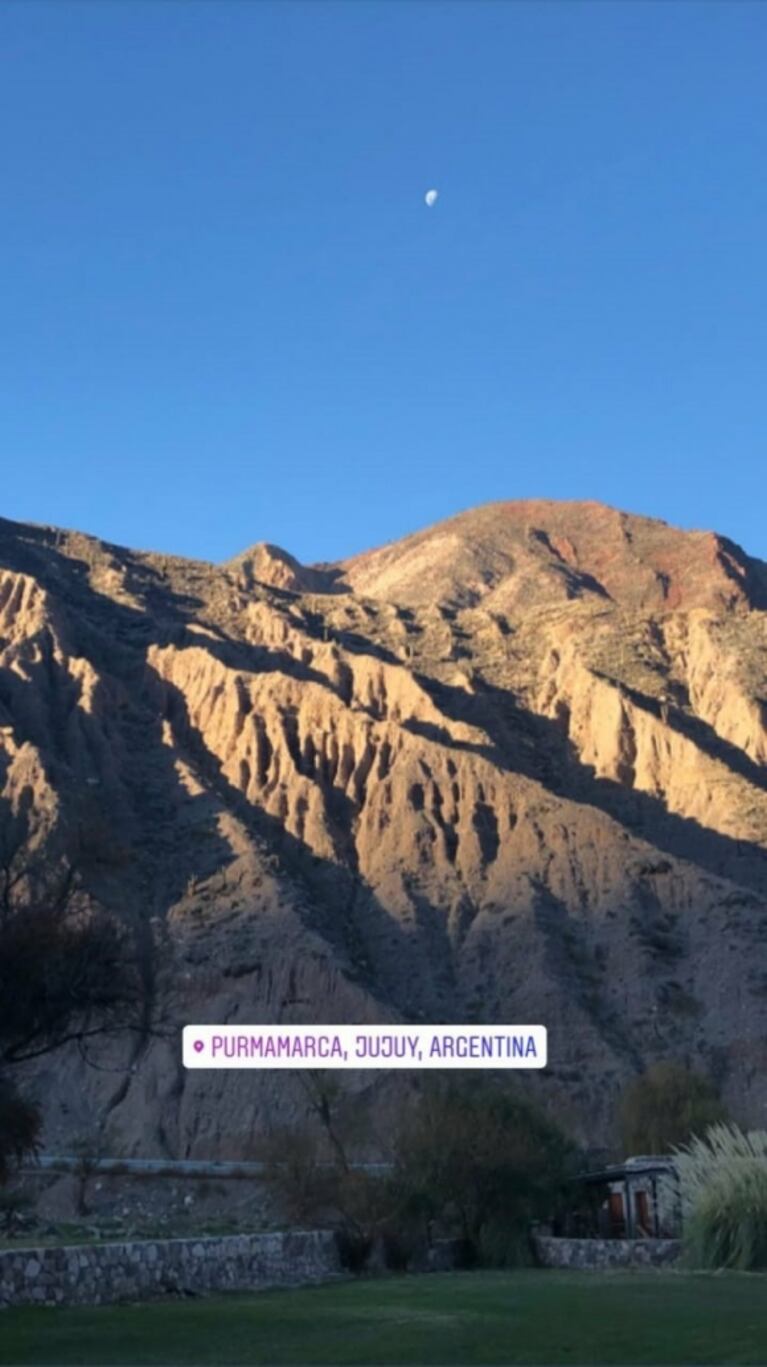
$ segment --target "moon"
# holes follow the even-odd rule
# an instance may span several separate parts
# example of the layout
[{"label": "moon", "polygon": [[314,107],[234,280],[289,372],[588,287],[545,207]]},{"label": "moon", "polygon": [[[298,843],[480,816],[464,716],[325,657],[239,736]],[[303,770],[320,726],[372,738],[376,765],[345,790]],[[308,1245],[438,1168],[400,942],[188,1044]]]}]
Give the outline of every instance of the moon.
[{"label": "moon", "polygon": [[424,197],[425,203],[429,208],[434,206],[438,198],[438,191],[432,188],[427,191]]}]

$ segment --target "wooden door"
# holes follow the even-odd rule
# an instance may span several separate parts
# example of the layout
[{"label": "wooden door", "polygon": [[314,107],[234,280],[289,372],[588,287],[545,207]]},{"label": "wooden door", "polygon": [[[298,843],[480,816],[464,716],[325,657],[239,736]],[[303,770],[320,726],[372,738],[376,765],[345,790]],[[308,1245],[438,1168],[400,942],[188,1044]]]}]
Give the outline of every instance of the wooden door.
[{"label": "wooden door", "polygon": [[625,1237],[626,1223],[623,1195],[619,1192],[611,1192],[609,1198],[609,1204],[611,1231],[612,1237],[619,1238]]},{"label": "wooden door", "polygon": [[642,1237],[650,1237],[652,1233],[649,1201],[647,1191],[637,1191],[635,1194],[635,1217],[636,1233]]}]

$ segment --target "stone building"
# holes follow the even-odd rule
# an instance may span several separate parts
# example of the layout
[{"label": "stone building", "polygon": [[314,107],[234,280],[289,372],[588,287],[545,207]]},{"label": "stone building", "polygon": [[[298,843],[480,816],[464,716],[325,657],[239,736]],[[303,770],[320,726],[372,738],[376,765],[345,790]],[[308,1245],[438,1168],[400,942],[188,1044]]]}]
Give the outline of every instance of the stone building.
[{"label": "stone building", "polygon": [[584,1174],[579,1180],[591,1198],[588,1204],[595,1224],[593,1233],[603,1238],[678,1238],[681,1231],[681,1204],[678,1180],[673,1159],[667,1156],[633,1156],[622,1163]]}]

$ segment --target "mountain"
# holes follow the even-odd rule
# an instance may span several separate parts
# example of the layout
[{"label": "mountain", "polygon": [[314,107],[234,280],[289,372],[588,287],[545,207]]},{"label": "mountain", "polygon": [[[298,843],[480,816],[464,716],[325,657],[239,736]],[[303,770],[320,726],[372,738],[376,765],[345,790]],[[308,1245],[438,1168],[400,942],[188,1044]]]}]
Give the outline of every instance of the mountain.
[{"label": "mountain", "polygon": [[587,503],[533,502],[486,505],[377,550],[329,565],[307,566],[265,542],[221,566],[116,547],[77,533],[0,521],[0,782],[5,808],[23,812],[42,841],[75,814],[89,814],[121,857],[92,864],[91,891],[142,934],[151,928],[168,1037],[112,1046],[92,1070],[74,1053],[42,1063],[34,1080],[46,1097],[50,1141],[61,1142],[108,1113],[113,1145],[132,1152],[201,1156],[240,1155],[266,1116],[288,1115],[297,1104],[294,1080],[276,1074],[183,1072],[174,1025],[190,1021],[455,1021],[544,1023],[549,1027],[550,1068],[523,1081],[585,1140],[608,1142],[616,1094],[635,1071],[654,1058],[678,1057],[714,1076],[738,1119],[763,1121],[767,1077],[767,567],[726,539]]}]

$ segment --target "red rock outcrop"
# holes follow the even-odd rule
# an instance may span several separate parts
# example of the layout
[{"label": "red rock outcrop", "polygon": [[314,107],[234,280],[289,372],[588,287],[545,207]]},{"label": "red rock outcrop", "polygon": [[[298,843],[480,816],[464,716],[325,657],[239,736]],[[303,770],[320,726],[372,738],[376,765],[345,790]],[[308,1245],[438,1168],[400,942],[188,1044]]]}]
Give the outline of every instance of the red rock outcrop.
[{"label": "red rock outcrop", "polygon": [[[686,533],[594,504],[494,504],[336,566],[306,567],[266,544],[221,567],[128,551],[75,534],[0,522],[0,770],[6,810],[25,810],[43,839],[87,800],[130,856],[93,890],[129,920],[154,926],[170,1033],[144,1047],[125,1086],[72,1060],[45,1065],[51,1135],[79,1129],[105,1109],[120,1144],[143,1152],[239,1153],[265,1115],[290,1106],[290,1085],[252,1074],[183,1073],[173,1025],[189,1020],[536,1020],[549,1025],[551,1067],[531,1083],[593,1141],[608,1121],[617,1089],[644,1061],[673,1054],[713,1072],[744,1121],[759,1117],[767,1098],[767,686],[766,567],[713,533]],[[112,1045],[111,1069],[127,1056]]]}]

